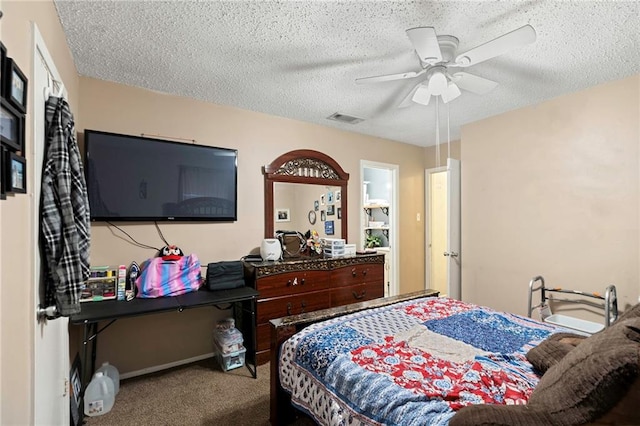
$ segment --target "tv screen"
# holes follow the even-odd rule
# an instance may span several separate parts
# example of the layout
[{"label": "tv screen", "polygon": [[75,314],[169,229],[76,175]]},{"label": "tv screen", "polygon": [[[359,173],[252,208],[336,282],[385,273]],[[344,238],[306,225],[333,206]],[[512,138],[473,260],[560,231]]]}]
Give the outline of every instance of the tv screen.
[{"label": "tv screen", "polygon": [[237,150],[177,142],[89,130],[85,130],[85,169],[91,221],[237,221]]}]

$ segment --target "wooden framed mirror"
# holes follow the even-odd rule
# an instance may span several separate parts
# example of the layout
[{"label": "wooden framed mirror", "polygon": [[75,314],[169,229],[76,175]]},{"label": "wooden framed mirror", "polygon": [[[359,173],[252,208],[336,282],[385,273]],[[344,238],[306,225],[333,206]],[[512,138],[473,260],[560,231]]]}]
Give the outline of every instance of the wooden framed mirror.
[{"label": "wooden framed mirror", "polygon": [[[263,166],[265,199],[265,238],[273,238],[277,230],[290,230],[304,233],[308,230],[316,230],[321,237],[348,239],[348,207],[347,187],[349,176],[334,159],[320,152],[312,150],[294,150],[281,155],[268,165]],[[316,223],[310,223],[309,217],[316,217]],[[331,221],[332,226],[328,226],[327,221]],[[311,210],[316,214],[310,215]]]}]

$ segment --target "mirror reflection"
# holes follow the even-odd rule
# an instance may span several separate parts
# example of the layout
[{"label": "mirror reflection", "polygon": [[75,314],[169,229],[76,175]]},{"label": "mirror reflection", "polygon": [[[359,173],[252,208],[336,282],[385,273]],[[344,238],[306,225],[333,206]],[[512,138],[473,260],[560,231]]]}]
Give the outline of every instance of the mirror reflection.
[{"label": "mirror reflection", "polygon": [[340,186],[333,186],[279,182],[275,182],[273,191],[274,221],[274,230],[297,231],[304,234],[308,231],[316,231],[321,238],[344,238],[341,234],[342,224],[342,195]]}]

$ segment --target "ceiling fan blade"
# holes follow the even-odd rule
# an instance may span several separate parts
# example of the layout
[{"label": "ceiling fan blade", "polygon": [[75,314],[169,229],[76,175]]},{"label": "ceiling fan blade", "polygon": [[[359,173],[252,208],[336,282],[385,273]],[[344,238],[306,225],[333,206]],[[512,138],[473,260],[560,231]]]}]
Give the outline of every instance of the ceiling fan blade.
[{"label": "ceiling fan blade", "polygon": [[487,93],[497,87],[498,83],[475,75],[464,72],[457,72],[452,75],[452,81],[460,88],[476,94],[482,95]]},{"label": "ceiling fan blade", "polygon": [[391,81],[395,80],[413,78],[422,74],[426,71],[424,69],[416,73],[413,71],[402,73],[386,75],[360,78],[356,79],[356,83],[361,84],[378,82]]},{"label": "ceiling fan blade", "polygon": [[434,64],[442,61],[442,56],[436,33],[434,27],[419,27],[406,30],[407,35],[414,47],[421,61],[425,63]]},{"label": "ceiling fan blade", "polygon": [[530,25],[526,25],[474,48],[457,56],[455,62],[456,66],[465,67],[471,66],[500,55],[519,46],[531,43],[536,40],[536,33],[534,28]]}]

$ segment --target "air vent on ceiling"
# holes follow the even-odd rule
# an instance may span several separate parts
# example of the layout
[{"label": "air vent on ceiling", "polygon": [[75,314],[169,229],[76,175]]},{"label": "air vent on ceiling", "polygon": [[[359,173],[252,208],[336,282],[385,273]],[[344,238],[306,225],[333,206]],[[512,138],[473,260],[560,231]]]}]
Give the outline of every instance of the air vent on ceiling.
[{"label": "air vent on ceiling", "polygon": [[337,112],[326,118],[332,120],[337,121],[349,124],[356,124],[360,122],[364,121],[364,119],[351,116],[344,114],[342,114]]}]

